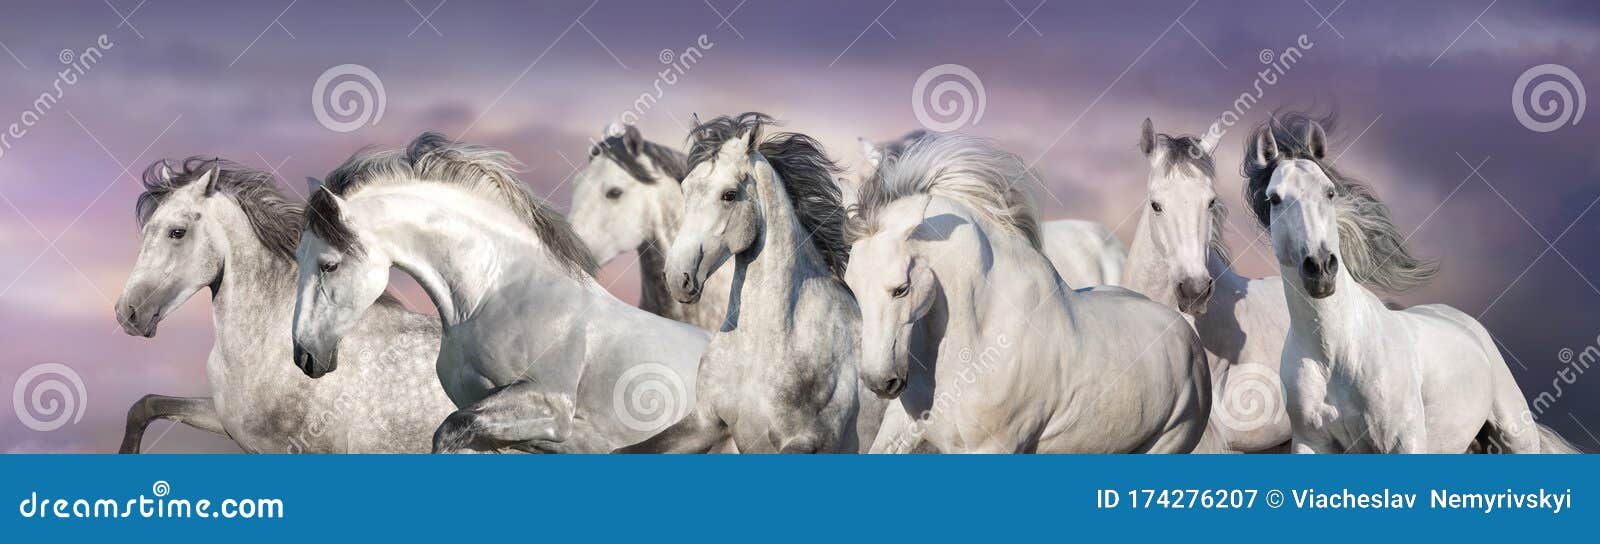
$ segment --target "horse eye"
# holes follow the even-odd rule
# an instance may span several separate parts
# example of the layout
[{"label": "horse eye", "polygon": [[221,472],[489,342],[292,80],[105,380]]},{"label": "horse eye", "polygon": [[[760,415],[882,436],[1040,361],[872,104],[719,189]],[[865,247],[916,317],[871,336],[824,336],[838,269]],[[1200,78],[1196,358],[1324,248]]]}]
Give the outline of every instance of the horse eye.
[{"label": "horse eye", "polygon": [[1158,203],[1151,201],[1151,208],[1153,212],[1159,214],[1163,212],[1163,207]]},{"label": "horse eye", "polygon": [[721,201],[731,202],[737,199],[739,193],[735,190],[729,190],[721,194]]},{"label": "horse eye", "polygon": [[592,158],[599,156],[601,152],[600,146],[592,146],[589,156]]},{"label": "horse eye", "polygon": [[183,228],[176,228],[169,231],[168,236],[172,239],[181,239],[185,237],[187,233],[187,230]]},{"label": "horse eye", "polygon": [[907,283],[895,288],[891,293],[892,298],[902,298],[906,296],[909,292],[910,285],[909,282]]},{"label": "horse eye", "polygon": [[1271,194],[1273,195],[1269,195],[1269,203],[1275,206],[1281,204],[1282,199],[1280,195],[1276,194]]},{"label": "horse eye", "polygon": [[1332,189],[1328,189],[1326,193],[1326,197],[1331,200],[1335,198],[1336,194],[1334,190]]},{"label": "horse eye", "polygon": [[1218,205],[1217,201],[1213,198],[1208,204],[1207,208],[1210,209],[1216,209]]},{"label": "horse eye", "polygon": [[624,192],[619,188],[610,188],[605,194],[606,198],[615,200],[619,198]]},{"label": "horse eye", "polygon": [[339,266],[339,262],[324,262],[319,265],[319,269],[324,273],[331,273],[337,270]]}]

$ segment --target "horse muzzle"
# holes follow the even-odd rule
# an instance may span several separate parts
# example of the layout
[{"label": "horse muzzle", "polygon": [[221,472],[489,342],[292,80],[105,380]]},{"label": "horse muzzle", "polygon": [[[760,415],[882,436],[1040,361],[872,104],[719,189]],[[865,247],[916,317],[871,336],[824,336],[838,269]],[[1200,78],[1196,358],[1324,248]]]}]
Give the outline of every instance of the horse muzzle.
[{"label": "horse muzzle", "polygon": [[323,359],[315,357],[312,352],[304,348],[299,342],[294,342],[293,357],[295,366],[301,370],[309,377],[313,379],[319,378],[334,370],[337,364],[336,355]]},{"label": "horse muzzle", "polygon": [[1213,280],[1209,277],[1191,277],[1179,282],[1176,289],[1179,311],[1194,316],[1199,316],[1205,312],[1209,301],[1213,293]]},{"label": "horse muzzle", "polygon": [[130,304],[119,304],[117,308],[117,318],[122,329],[127,335],[149,338],[153,338],[156,333],[161,319],[160,310],[147,308],[142,310]]},{"label": "horse muzzle", "polygon": [[1313,255],[1307,256],[1301,265],[1300,274],[1306,293],[1314,299],[1323,299],[1335,293],[1336,281],[1339,265],[1338,256],[1330,252],[1319,255]]}]

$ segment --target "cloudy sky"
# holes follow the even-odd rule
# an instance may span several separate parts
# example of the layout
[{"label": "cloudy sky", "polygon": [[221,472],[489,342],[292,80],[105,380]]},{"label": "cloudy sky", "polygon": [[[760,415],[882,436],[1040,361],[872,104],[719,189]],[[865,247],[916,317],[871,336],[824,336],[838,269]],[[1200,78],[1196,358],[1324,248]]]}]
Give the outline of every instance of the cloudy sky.
[{"label": "cloudy sky", "polygon": [[[1599,336],[1600,214],[1587,214],[1600,194],[1600,122],[1581,119],[1582,83],[1600,84],[1600,7],[1591,2],[1381,1],[1075,3],[1062,0],[983,2],[709,0],[500,2],[453,0],[228,3],[168,0],[22,1],[0,5],[0,128],[27,119],[25,134],[0,137],[0,392],[13,391],[23,373],[43,363],[63,363],[80,375],[86,390],[83,419],[47,433],[28,429],[10,408],[0,408],[0,452],[114,452],[127,406],[144,393],[205,395],[204,361],[211,339],[208,301],[203,293],[165,322],[155,340],[121,334],[110,311],[136,256],[138,239],[131,208],[141,189],[132,175],[160,157],[219,156],[278,173],[296,189],[365,145],[397,146],[425,129],[508,149],[528,165],[524,179],[563,208],[570,202],[567,182],[593,136],[656,87],[662,56],[706,42],[702,60],[662,87],[661,98],[638,117],[645,137],[680,146],[691,117],[762,110],[821,140],[835,157],[859,170],[858,135],[884,140],[926,124],[956,123],[1002,144],[1035,164],[1045,182],[1035,189],[1045,218],[1095,218],[1131,239],[1146,167],[1134,146],[1139,122],[1149,116],[1163,132],[1199,132],[1258,84],[1262,53],[1279,54],[1306,38],[1301,60],[1264,88],[1260,102],[1242,113],[1247,127],[1277,108],[1337,109],[1343,121],[1331,136],[1342,168],[1376,186],[1419,253],[1443,261],[1438,281],[1399,298],[1408,303],[1444,302],[1480,318],[1497,337],[1527,396],[1554,392],[1564,353],[1584,352]],[[1539,418],[1589,450],[1600,449],[1600,378],[1569,371],[1558,398]],[[348,63],[368,69],[384,90],[349,116],[318,116],[318,77]],[[953,116],[918,115],[913,91],[921,75],[946,64],[966,68],[970,100]],[[145,444],[153,451],[236,451],[227,441],[157,422]],[[63,57],[95,45],[102,33],[111,45],[98,63],[62,87],[60,102],[38,112],[34,100],[56,88]],[[1236,211],[1230,238],[1243,272],[1274,275],[1252,224]],[[1240,211],[1238,167],[1244,129],[1227,132],[1219,156],[1219,193]],[[1553,79],[1574,98],[1556,104],[1512,95],[1520,76],[1545,64],[1567,70],[1532,80],[1525,95]],[[635,297],[636,273],[619,260],[605,274],[620,297]]]}]

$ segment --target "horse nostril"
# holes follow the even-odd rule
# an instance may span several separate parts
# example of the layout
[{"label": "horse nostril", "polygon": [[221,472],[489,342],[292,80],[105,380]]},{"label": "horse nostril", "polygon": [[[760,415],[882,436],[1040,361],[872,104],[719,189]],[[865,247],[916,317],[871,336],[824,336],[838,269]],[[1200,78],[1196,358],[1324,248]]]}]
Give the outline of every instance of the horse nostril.
[{"label": "horse nostril", "polygon": [[1320,272],[1322,267],[1314,257],[1307,256],[1302,265],[1303,274],[1307,277],[1316,277]]},{"label": "horse nostril", "polygon": [[1333,254],[1329,254],[1325,268],[1326,272],[1331,275],[1337,273],[1339,264],[1337,256]]},{"label": "horse nostril", "polygon": [[135,307],[130,304],[127,308],[127,322],[131,323],[135,323],[137,320],[137,313]]},{"label": "horse nostril", "polygon": [[883,391],[890,393],[895,393],[899,391],[902,385],[902,380],[898,378],[889,378],[884,382],[882,387]]}]

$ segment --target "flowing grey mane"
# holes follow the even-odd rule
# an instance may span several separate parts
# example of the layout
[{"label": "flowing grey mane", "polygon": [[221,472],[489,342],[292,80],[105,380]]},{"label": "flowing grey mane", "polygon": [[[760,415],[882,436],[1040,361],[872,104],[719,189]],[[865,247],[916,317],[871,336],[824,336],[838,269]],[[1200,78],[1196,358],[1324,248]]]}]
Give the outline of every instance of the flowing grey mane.
[{"label": "flowing grey mane", "polygon": [[895,200],[920,194],[945,197],[962,203],[992,223],[1023,237],[1035,248],[1040,248],[1039,226],[1035,216],[1032,198],[1025,185],[1030,173],[1023,161],[1015,155],[996,148],[982,138],[953,133],[927,135],[913,142],[903,155],[885,157],[882,166],[861,185],[858,204],[852,207],[850,230],[851,240],[869,235],[877,229],[877,214]]},{"label": "flowing grey mane", "polygon": [[[1302,159],[1314,162],[1335,185],[1338,196],[1336,201],[1342,256],[1351,275],[1362,285],[1393,293],[1399,293],[1427,283],[1439,272],[1438,262],[1415,257],[1406,245],[1406,240],[1392,220],[1389,210],[1368,186],[1343,174],[1330,163],[1316,157],[1312,149],[1302,140],[1308,128],[1315,124],[1331,135],[1337,123],[1336,114],[1316,119],[1301,111],[1277,114],[1254,130],[1247,140],[1242,170],[1246,180],[1245,197],[1261,227],[1270,229],[1270,207],[1265,194],[1275,169],[1283,160]],[[1257,138],[1268,131],[1275,138],[1279,158],[1265,165],[1257,165],[1249,158],[1257,156]]]},{"label": "flowing grey mane", "polygon": [[[147,168],[141,177],[145,192],[138,197],[135,207],[136,219],[141,228],[168,196],[198,179],[207,171],[216,170],[216,177],[210,190],[231,196],[241,207],[254,234],[273,255],[292,260],[299,237],[303,205],[289,200],[277,190],[273,176],[269,173],[244,167],[232,162],[215,158],[190,157],[181,161],[176,169],[165,160],[156,161]],[[169,168],[171,172],[170,178],[162,174]]]},{"label": "flowing grey mane", "polygon": [[[1214,182],[1215,178],[1214,156],[1205,150],[1201,138],[1191,135],[1180,135],[1174,136],[1163,133],[1157,134],[1154,144],[1162,148],[1161,159],[1154,167],[1160,170],[1162,175],[1170,177],[1175,173],[1185,170],[1189,170]],[[1226,230],[1227,207],[1218,199],[1210,209],[1212,227],[1208,244],[1211,255],[1217,257],[1224,263],[1231,263],[1231,255],[1227,246],[1225,235]]]},{"label": "flowing grey mane", "polygon": [[835,276],[841,277],[848,263],[849,247],[844,238],[845,213],[840,190],[834,178],[841,170],[824,152],[820,143],[808,136],[796,133],[777,133],[763,141],[760,132],[765,125],[774,123],[772,118],[762,113],[748,112],[735,117],[721,116],[696,126],[689,135],[694,140],[687,158],[690,171],[699,163],[715,159],[717,152],[726,141],[755,131],[750,141],[760,143],[749,152],[759,152],[776,172],[804,231],[813,245],[822,255]]},{"label": "flowing grey mane", "polygon": [[636,180],[645,184],[655,184],[655,176],[638,160],[641,156],[646,158],[666,175],[677,181],[682,181],[689,171],[684,154],[674,149],[643,139],[636,127],[628,124],[621,135],[609,136],[591,148],[591,156],[603,155],[617,164]]},{"label": "flowing grey mane", "polygon": [[335,201],[329,193],[347,198],[368,185],[406,182],[417,180],[458,185],[491,196],[508,206],[532,228],[558,264],[577,277],[592,276],[597,267],[593,258],[562,215],[520,181],[514,173],[521,164],[507,152],[493,148],[456,142],[436,133],[428,132],[417,137],[403,150],[359,152],[331,172],[323,184],[324,191],[316,191],[308,201],[307,228],[339,250],[346,252],[360,247],[354,233],[342,220]]}]

